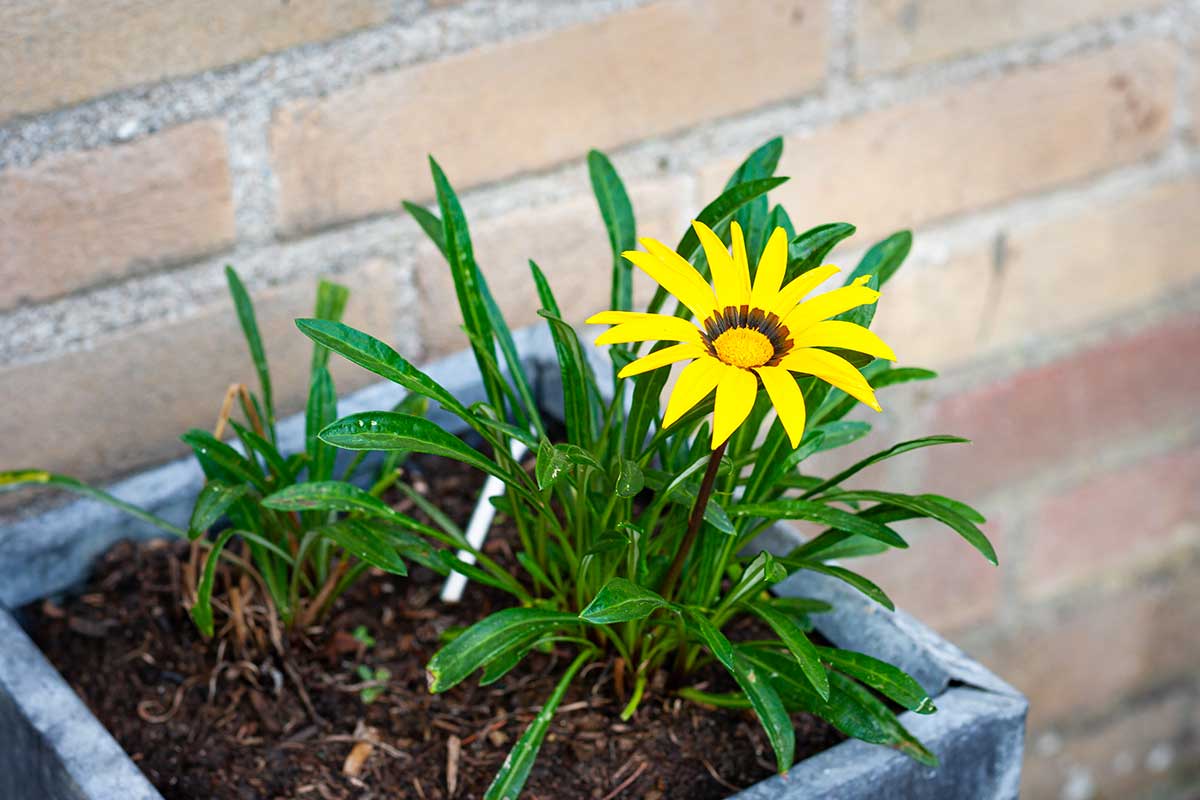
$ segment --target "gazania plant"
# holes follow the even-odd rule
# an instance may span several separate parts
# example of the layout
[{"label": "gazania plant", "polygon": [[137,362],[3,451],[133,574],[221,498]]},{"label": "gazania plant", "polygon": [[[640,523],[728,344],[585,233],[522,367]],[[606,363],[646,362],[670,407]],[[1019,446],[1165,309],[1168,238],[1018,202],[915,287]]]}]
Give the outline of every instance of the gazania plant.
[{"label": "gazania plant", "polygon": [[[824,259],[855,228],[840,222],[796,232],[785,210],[767,200],[783,145],[777,138],[755,151],[736,171],[722,194],[702,209],[674,247],[636,235],[633,208],[613,165],[598,151],[588,156],[591,179],[612,247],[611,297],[587,322],[601,327],[595,344],[606,347],[611,369],[597,365],[576,330],[562,319],[553,291],[538,265],[530,263],[531,287],[554,340],[562,384],[561,427],[548,420],[475,257],[462,207],[443,171],[431,160],[438,212],[405,204],[450,265],[466,332],[486,390],[486,400],[467,406],[384,343],[329,318],[296,323],[313,341],[455,414],[483,447],[472,446],[421,416],[401,411],[368,412],[338,419],[320,432],[321,441],[349,450],[427,453],[459,460],[503,481],[507,492],[494,502],[516,530],[515,563],[504,566],[482,556],[469,577],[512,593],[513,605],[476,622],[449,641],[428,663],[429,689],[442,693],[478,672],[481,686],[499,681],[533,651],[571,652],[555,688],[494,779],[488,798],[513,798],[520,792],[558,705],[585,665],[599,660],[613,669],[625,720],[632,720],[653,684],[702,705],[753,709],[767,735],[781,773],[794,763],[793,711],[806,711],[824,718],[850,736],[898,749],[928,765],[937,760],[896,718],[892,706],[932,714],[933,704],[918,682],[891,664],[814,641],[811,619],[829,607],[820,601],[775,596],[771,587],[800,570],[838,578],[890,610],[892,603],[882,589],[840,562],[908,545],[891,523],[923,516],[943,523],[995,563],[995,553],[978,526],[984,519],[969,506],[942,496],[845,487],[865,467],[918,448],[965,441],[948,435],[899,442],[830,476],[812,473],[807,458],[866,437],[872,426],[849,416],[859,403],[880,411],[875,392],[890,385],[935,377],[931,371],[892,365],[897,356],[870,328],[881,291],[908,253],[912,237],[903,231],[871,247],[840,288],[819,291],[839,270]],[[755,545],[758,534],[782,518],[817,524],[817,533],[780,557]],[[698,671],[712,664],[728,671],[736,691],[715,693],[696,685]],[[660,287],[645,310],[633,308],[632,269],[644,271]],[[732,641],[725,631],[749,616],[763,635]],[[532,470],[512,455],[519,444],[537,454]],[[367,509],[367,527],[389,523],[388,511]],[[449,524],[439,541],[458,543]],[[672,365],[683,365],[668,394]]]},{"label": "gazania plant", "polygon": [[[300,629],[322,620],[338,598],[371,566],[396,575],[406,575],[405,559],[417,561],[441,573],[473,569],[459,561],[451,551],[431,546],[443,534],[388,506],[379,497],[397,481],[404,452],[389,453],[372,485],[365,489],[347,480],[362,463],[358,457],[336,469],[337,448],[318,438],[318,433],[337,418],[337,395],[327,366],[330,353],[320,345],[313,346],[304,451],[285,455],[279,448],[270,370],[252,302],[235,270],[227,267],[225,275],[260,387],[255,393],[243,383],[233,383],[223,397],[212,432],[195,428],[182,435],[206,476],[186,529],[71,477],[36,469],[0,472],[0,490],[40,484],[70,490],[114,506],[192,544],[185,570],[189,612],[199,631],[208,638],[215,634],[214,589],[219,565],[224,561],[233,571],[233,580],[219,603],[224,611],[224,628],[236,630],[240,639],[255,631],[262,642],[282,646],[280,639],[265,634],[281,625]],[[340,319],[350,294],[345,287],[321,280],[315,306],[317,318],[333,322]],[[399,406],[409,414],[422,414],[428,402],[414,393]],[[254,625],[251,609],[261,609],[262,625]],[[235,408],[241,411],[242,424],[235,419]],[[224,440],[230,434],[237,444]]]}]

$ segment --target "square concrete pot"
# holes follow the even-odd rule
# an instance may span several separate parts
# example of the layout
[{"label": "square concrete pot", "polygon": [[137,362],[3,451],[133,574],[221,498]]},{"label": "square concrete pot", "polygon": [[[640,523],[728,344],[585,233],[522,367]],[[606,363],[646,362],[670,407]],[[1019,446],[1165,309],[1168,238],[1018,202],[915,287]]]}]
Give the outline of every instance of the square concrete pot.
[{"label": "square concrete pot", "polygon": [[[901,721],[939,757],[941,765],[933,770],[887,748],[849,740],[795,765],[786,777],[775,776],[737,794],[737,800],[800,799],[873,800],[883,797],[941,800],[1007,800],[1018,796],[1027,702],[1019,693],[903,611],[889,612],[838,581],[812,573],[800,573],[776,587],[780,594],[827,599],[836,610],[814,617],[818,631],[837,646],[882,658],[908,671],[932,695],[939,711],[929,716],[904,713]],[[0,797],[4,800],[162,800],[159,794],[31,641],[8,610],[81,585],[94,559],[120,538],[149,538],[161,535],[156,529],[106,506],[85,500],[0,526]],[[114,494],[184,526],[204,477],[190,457],[150,470],[110,487]],[[553,348],[543,328],[518,331],[517,342],[549,414],[562,399]],[[484,399],[475,364],[468,353],[459,353],[425,369],[465,403]],[[392,407],[404,394],[397,385],[377,384],[340,400],[340,414]],[[303,418],[295,415],[279,424],[281,448],[291,453],[303,448]],[[770,528],[759,542],[776,553],[788,550],[798,541],[796,533],[783,524]],[[454,431],[454,419],[435,410],[432,418]]]}]

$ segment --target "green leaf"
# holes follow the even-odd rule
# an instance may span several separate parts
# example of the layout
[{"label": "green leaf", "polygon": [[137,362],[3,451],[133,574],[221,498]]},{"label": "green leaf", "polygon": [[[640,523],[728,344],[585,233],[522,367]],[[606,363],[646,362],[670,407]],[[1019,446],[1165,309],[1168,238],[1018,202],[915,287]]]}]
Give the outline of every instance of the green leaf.
[{"label": "green leaf", "polygon": [[403,201],[402,204],[438,249],[445,258],[447,254],[442,221],[438,216],[425,208],[409,201]]},{"label": "green leaf", "polygon": [[584,446],[592,443],[594,416],[591,400],[598,392],[593,372],[574,329],[560,317],[559,309],[543,273],[534,262],[529,263],[543,308],[539,311],[539,315],[548,320],[562,377],[565,424],[567,429],[567,438],[571,443]]},{"label": "green leaf", "polygon": [[470,423],[474,421],[467,408],[438,383],[398,354],[389,346],[369,335],[341,323],[314,319],[297,319],[296,326],[309,338],[368,370],[409,390],[439,403],[447,410]]},{"label": "green leaf", "polygon": [[342,418],[323,429],[319,435],[323,441],[341,448],[351,450],[403,450],[446,457],[468,464],[507,481],[511,478],[489,459],[434,423],[424,418],[395,412],[375,411],[355,414]]},{"label": "green leaf", "polygon": [[270,377],[265,351],[258,327],[252,302],[242,282],[232,266],[226,266],[225,273],[229,289],[233,299],[238,319],[243,331],[259,379],[266,417],[263,422],[274,441],[275,415]]},{"label": "green leaf", "polygon": [[837,670],[864,683],[905,708],[921,714],[930,714],[936,712],[936,707],[926,691],[906,672],[888,663],[862,653],[830,647],[820,647],[815,649],[821,659],[829,663]]},{"label": "green leaf", "polygon": [[939,521],[951,528],[976,549],[993,565],[998,564],[998,559],[994,549],[984,533],[971,521],[946,504],[937,500],[931,500],[925,497],[888,492],[862,490],[827,494],[827,499],[842,502],[873,501],[906,509]]},{"label": "green leaf", "polygon": [[633,457],[639,454],[647,438],[652,424],[657,424],[660,419],[660,396],[670,376],[670,370],[658,369],[636,376],[627,421],[624,432],[623,452],[628,457]]},{"label": "green leaf", "polygon": [[588,154],[589,175],[600,212],[605,224],[613,257],[610,308],[616,310],[628,310],[632,309],[633,293],[632,265],[622,257],[621,253],[636,248],[636,226],[632,206],[624,186],[617,172],[606,155],[597,150],[591,150]]},{"label": "green leaf", "polygon": [[875,743],[888,745],[928,767],[937,767],[939,763],[935,755],[904,727],[887,706],[869,691],[852,680],[836,673],[832,673],[830,679],[842,696],[847,698],[857,705],[860,713],[869,717],[877,730],[883,734],[874,739]]},{"label": "green leaf", "polygon": [[493,329],[486,305],[483,300],[483,279],[475,260],[466,218],[458,198],[445,174],[432,155],[429,161],[441,215],[443,230],[444,254],[449,265],[465,328],[472,337],[472,348],[475,353],[490,404],[498,408],[503,407],[503,394],[501,386],[487,376],[480,353],[492,349],[494,342]]},{"label": "green leaf", "polygon": [[580,614],[580,618],[594,624],[608,624],[645,618],[659,608],[674,609],[673,605],[654,592],[623,578],[617,577],[609,580]]},{"label": "green leaf", "polygon": [[230,424],[247,450],[260,455],[272,474],[274,480],[279,484],[291,483],[295,478],[284,458],[271,443],[255,432],[230,419]]},{"label": "green leaf", "polygon": [[[317,366],[313,370],[305,417],[305,435],[306,451],[309,457],[308,477],[312,481],[326,481],[333,477],[337,449],[319,440],[319,432],[337,419],[337,402],[336,391],[329,371],[323,366]],[[327,354],[328,350],[322,346],[321,350]]]},{"label": "green leaf", "polygon": [[318,529],[320,535],[333,541],[340,547],[367,563],[389,573],[403,576],[407,574],[405,564],[388,539],[380,535],[373,527],[362,520],[346,519]]},{"label": "green leaf", "polygon": [[840,530],[869,537],[894,547],[902,549],[908,547],[908,543],[893,530],[880,523],[816,501],[788,498],[759,503],[742,504],[732,507],[729,511],[735,516],[746,516],[770,519],[794,519],[818,523]]},{"label": "green leaf", "polygon": [[[314,318],[332,321],[340,321],[349,297],[349,291],[346,287],[321,279],[318,284],[317,297],[314,313]],[[329,350],[318,343],[314,343],[310,372],[313,380],[318,370],[327,369]]]},{"label": "green leaf", "polygon": [[823,700],[828,700],[830,692],[829,681],[826,670],[822,663],[817,647],[812,644],[791,616],[770,604],[758,602],[745,604],[768,624],[795,658],[804,675]]},{"label": "green leaf", "polygon": [[26,485],[46,485],[64,489],[100,501],[123,511],[166,532],[182,537],[188,535],[184,530],[152,513],[124,501],[108,493],[90,486],[72,477],[41,470],[19,469],[8,471],[0,471],[0,492],[14,490]]},{"label": "green leaf", "polygon": [[217,537],[206,559],[197,589],[196,601],[190,610],[190,615],[203,636],[209,638],[213,636],[214,628],[211,604],[211,598],[215,577],[216,567],[222,551],[229,541],[238,531],[231,528],[224,531]]},{"label": "green leaf", "polygon": [[391,517],[397,513],[388,505],[368,492],[352,484],[339,481],[323,481],[294,484],[264,498],[261,503],[265,507],[283,511],[302,511],[323,510],[345,512],[362,512],[372,516]]},{"label": "green leaf", "polygon": [[[766,194],[756,198],[739,209],[734,217],[743,231],[750,268],[753,276],[768,234],[769,206]],[[783,141],[781,137],[775,137],[754,150],[734,172],[725,187],[726,191],[744,182],[773,176],[783,151]]]},{"label": "green leaf", "polygon": [[[697,220],[713,228],[727,221],[743,206],[787,181],[787,177],[772,177],[742,183],[727,190],[705,207],[697,216]],[[689,227],[675,251],[686,260],[692,260],[700,250],[700,241],[694,229]],[[661,309],[667,297],[666,291],[659,287],[647,308],[647,312],[654,313]]]},{"label": "green leaf", "polygon": [[624,458],[619,458],[615,465],[614,490],[618,497],[627,498],[637,495],[645,485],[645,477],[637,462]]},{"label": "green leaf", "polygon": [[794,743],[795,735],[790,718],[781,698],[764,675],[759,674],[734,648],[725,636],[701,613],[689,608],[686,613],[690,626],[713,655],[733,677],[750,701],[765,731],[775,753],[777,768],[780,773],[786,773],[794,761]]},{"label": "green leaf", "polygon": [[813,561],[801,561],[784,558],[779,561],[790,570],[805,569],[834,577],[845,582],[879,604],[892,611],[896,610],[894,604],[881,588],[863,576],[845,568]]},{"label": "green leaf", "polygon": [[188,538],[193,541],[201,536],[224,515],[228,508],[246,494],[246,485],[229,486],[211,480],[203,488],[197,498],[191,516],[188,529]]},{"label": "green leaf", "polygon": [[539,443],[535,467],[535,476],[539,489],[545,490],[553,486],[569,469],[570,463],[564,453],[547,439],[543,438]]},{"label": "green leaf", "polygon": [[793,238],[789,245],[789,262],[785,277],[785,284],[802,274],[823,264],[826,258],[836,244],[855,233],[856,229],[852,224],[841,222],[820,225],[804,232]]},{"label": "green leaf", "polygon": [[218,440],[209,433],[199,429],[192,429],[180,438],[191,447],[202,463],[206,461],[216,466],[226,474],[236,479],[228,483],[240,482],[249,483],[264,494],[272,489],[256,466],[229,445]]},{"label": "green leaf", "polygon": [[912,235],[910,231],[902,230],[873,245],[863,257],[853,272],[847,277],[846,285],[863,276],[874,276],[880,288],[895,274],[911,250],[912,242]]},{"label": "green leaf", "polygon": [[961,437],[945,435],[936,435],[902,442],[870,456],[854,464],[801,495],[805,499],[810,498],[820,494],[833,487],[837,486],[847,479],[868,467],[885,460],[910,451],[926,447],[945,444],[962,443],[968,443],[970,440]]},{"label": "green leaf", "polygon": [[576,615],[565,612],[534,608],[514,607],[497,612],[474,624],[436,653],[427,665],[430,692],[438,693],[448,690],[493,659],[502,657],[512,649],[517,649],[551,631],[565,627],[579,626],[581,622]]},{"label": "green leaf", "polygon": [[484,796],[485,800],[516,800],[522,789],[543,741],[554,713],[560,704],[568,687],[581,668],[594,654],[589,650],[579,654],[567,669],[533,721],[522,735],[506,759]]}]

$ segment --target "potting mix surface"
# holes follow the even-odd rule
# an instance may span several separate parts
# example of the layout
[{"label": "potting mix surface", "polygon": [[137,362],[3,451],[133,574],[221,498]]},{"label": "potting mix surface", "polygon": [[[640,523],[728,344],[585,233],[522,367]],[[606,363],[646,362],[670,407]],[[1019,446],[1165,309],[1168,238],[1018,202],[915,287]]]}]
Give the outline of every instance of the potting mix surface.
[{"label": "potting mix surface", "polygon": [[[444,695],[429,694],[424,666],[448,629],[462,628],[513,602],[508,595],[471,584],[461,604],[444,605],[438,597],[444,578],[413,564],[407,578],[371,572],[339,600],[323,625],[289,634],[272,625],[255,584],[222,565],[213,597],[219,636],[210,643],[199,637],[183,606],[188,543],[159,541],[141,545],[120,543],[101,559],[85,592],[59,605],[48,601],[27,608],[33,636],[45,654],[166,798],[481,798],[510,749],[535,715],[575,651],[565,644],[552,653],[535,653],[497,683],[480,689],[475,675]],[[618,718],[632,681],[611,662],[592,664],[578,677],[558,710],[522,796],[557,800],[625,798],[722,798],[775,774],[772,751],[752,712],[705,708],[683,701],[655,680],[631,721]],[[431,457],[415,463],[413,484],[461,523],[469,516],[481,481],[475,472]],[[821,751],[844,738],[826,722],[806,714],[795,714],[797,760]],[[485,548],[501,564],[513,564],[507,520],[499,516]],[[707,668],[689,678],[689,685],[722,692],[736,687],[718,668]],[[730,638],[745,638],[758,632],[733,630]],[[420,513],[399,500],[396,507],[419,517]]]}]

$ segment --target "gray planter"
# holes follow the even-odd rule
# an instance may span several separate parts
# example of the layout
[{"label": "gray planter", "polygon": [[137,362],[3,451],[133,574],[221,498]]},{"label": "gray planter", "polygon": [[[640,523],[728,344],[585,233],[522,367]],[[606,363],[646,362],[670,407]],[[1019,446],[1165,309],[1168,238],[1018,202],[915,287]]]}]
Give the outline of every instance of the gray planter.
[{"label": "gray planter", "polygon": [[[787,776],[771,778],[736,795],[739,800],[836,798],[840,800],[903,798],[1006,800],[1018,796],[1027,701],[1016,691],[903,611],[889,612],[834,579],[803,572],[777,587],[781,593],[829,600],[837,610],[814,618],[821,633],[836,645],[884,658],[911,673],[934,698],[939,710],[931,716],[904,713],[901,721],[939,757],[942,766],[931,770],[892,750],[849,740],[794,766]],[[95,799],[162,800],[158,793],[58,674],[6,610],[80,585],[94,559],[120,538],[158,536],[158,530],[92,501],[80,501],[0,527],[0,799],[9,800]],[[185,459],[139,474],[112,487],[113,493],[181,525],[186,524],[193,498],[202,485],[202,474],[193,459]],[[518,345],[537,381],[538,394],[548,400],[559,397],[557,368],[548,338],[541,328],[518,331]],[[484,397],[471,356],[463,352],[428,367],[426,371],[466,402]],[[380,383],[342,399],[338,407],[341,414],[390,407],[404,394],[398,386]],[[278,431],[283,448],[292,452],[303,448],[303,418],[297,415],[282,422]],[[775,551],[789,550],[798,539],[790,528],[778,524],[765,534],[761,544]],[[453,430],[452,417],[433,417]]]}]

